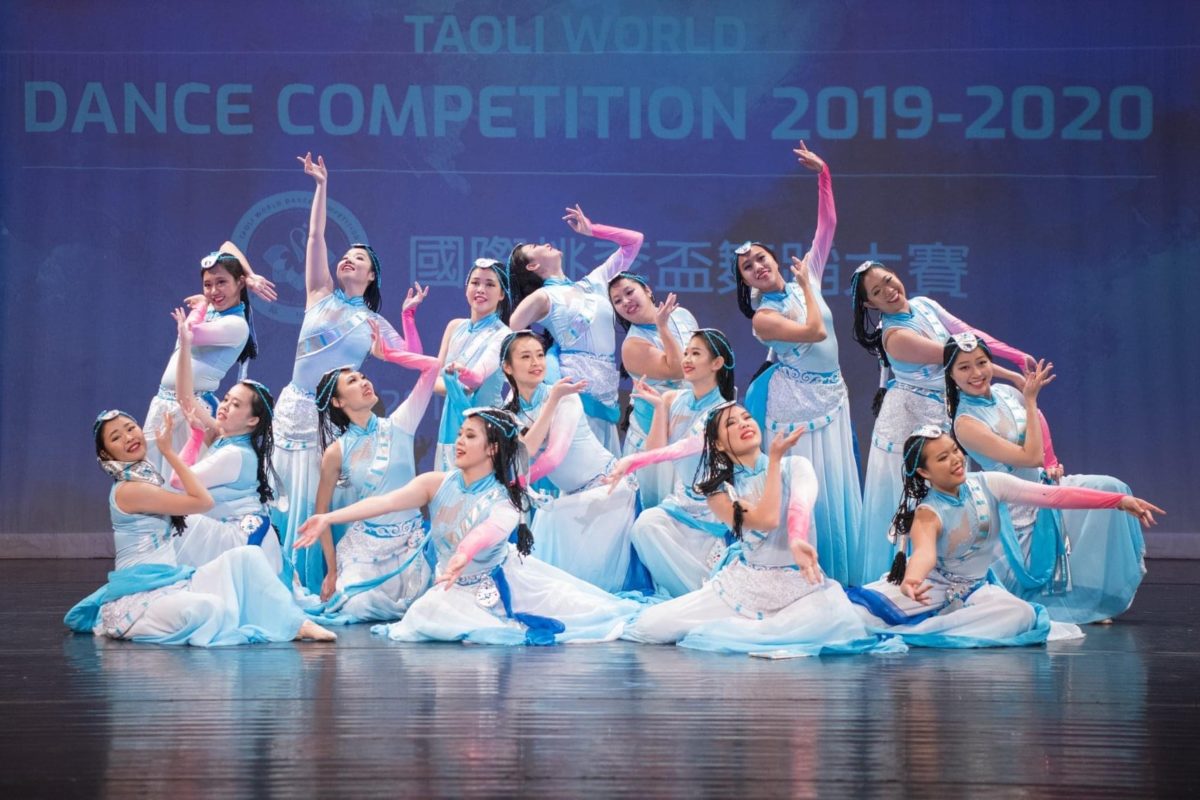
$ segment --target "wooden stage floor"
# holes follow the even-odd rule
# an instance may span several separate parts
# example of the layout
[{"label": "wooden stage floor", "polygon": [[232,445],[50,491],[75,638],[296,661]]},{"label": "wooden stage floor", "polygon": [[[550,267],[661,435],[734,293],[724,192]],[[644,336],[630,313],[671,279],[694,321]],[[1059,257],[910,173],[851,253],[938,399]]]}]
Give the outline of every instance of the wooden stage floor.
[{"label": "wooden stage floor", "polygon": [[768,661],[625,643],[547,648],[495,648],[391,643],[371,636],[366,625],[343,631],[336,645],[284,644],[209,650],[138,645],[67,634],[60,621],[67,608],[102,582],[108,561],[0,561],[0,797],[168,797],[176,800],[230,796],[319,797],[615,796],[668,797],[839,796],[862,797],[1197,797],[1200,785],[1200,562],[1154,562],[1132,610],[1112,626],[1088,626],[1086,641],[1037,648]]}]

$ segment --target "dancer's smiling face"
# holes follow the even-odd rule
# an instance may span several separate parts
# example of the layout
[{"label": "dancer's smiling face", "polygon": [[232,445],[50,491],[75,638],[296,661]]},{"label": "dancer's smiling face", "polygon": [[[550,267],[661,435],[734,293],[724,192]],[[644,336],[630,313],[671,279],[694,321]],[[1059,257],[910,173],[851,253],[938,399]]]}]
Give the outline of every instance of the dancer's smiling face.
[{"label": "dancer's smiling face", "polygon": [[681,362],[685,380],[693,383],[702,382],[709,378],[715,380],[715,376],[722,370],[725,364],[724,357],[714,356],[707,342],[702,334],[697,334],[692,337],[684,350]]},{"label": "dancer's smiling face", "polygon": [[142,429],[136,421],[123,414],[103,423],[99,433],[98,441],[99,447],[98,456],[110,460],[127,462],[138,461],[146,457],[146,441]]},{"label": "dancer's smiling face", "polygon": [[476,416],[469,416],[464,421],[460,428],[455,444],[455,466],[461,470],[469,470],[490,462],[495,447],[487,442],[486,423]]},{"label": "dancer's smiling face", "polygon": [[865,272],[861,278],[866,303],[868,307],[883,313],[897,313],[903,311],[907,301],[905,289],[897,275],[886,269],[878,267],[873,267]]},{"label": "dancer's smiling face", "polygon": [[246,282],[244,278],[235,278],[221,262],[202,272],[202,293],[209,306],[219,311],[225,311],[234,306],[241,301],[241,295]]},{"label": "dancer's smiling face", "polygon": [[471,271],[466,285],[465,294],[468,304],[472,310],[481,316],[486,316],[496,310],[504,295],[502,286],[498,277],[493,269],[485,267],[476,267]]},{"label": "dancer's smiling face", "polygon": [[947,493],[954,493],[965,481],[965,456],[952,437],[943,435],[935,439],[931,439],[925,442],[921,454],[921,461],[916,473],[929,481],[933,486]]},{"label": "dancer's smiling face", "polygon": [[545,374],[545,353],[543,345],[535,336],[525,335],[516,338],[509,347],[505,356],[505,362],[502,366],[505,373],[513,377],[518,386],[525,388],[535,386],[543,381]]},{"label": "dancer's smiling face", "polygon": [[981,348],[977,348],[969,352],[960,351],[956,356],[950,368],[950,375],[955,384],[961,392],[973,396],[985,396],[990,393],[993,376],[993,364],[987,352]]},{"label": "dancer's smiling face", "polygon": [[773,291],[777,289],[780,282],[780,272],[778,264],[773,255],[762,246],[754,243],[747,254],[738,256],[738,268],[743,280],[750,288],[762,291]]},{"label": "dancer's smiling face", "polygon": [[733,459],[744,462],[753,460],[761,450],[761,431],[756,421],[744,407],[735,405],[721,411],[717,421],[718,447]]},{"label": "dancer's smiling face", "polygon": [[647,324],[654,319],[656,309],[649,288],[638,282],[627,278],[618,278],[610,284],[609,291],[610,299],[615,310],[622,318],[632,323],[641,324]]},{"label": "dancer's smiling face", "polygon": [[347,295],[352,297],[362,295],[371,282],[376,278],[370,255],[364,248],[351,247],[338,262],[336,274],[339,285]]}]

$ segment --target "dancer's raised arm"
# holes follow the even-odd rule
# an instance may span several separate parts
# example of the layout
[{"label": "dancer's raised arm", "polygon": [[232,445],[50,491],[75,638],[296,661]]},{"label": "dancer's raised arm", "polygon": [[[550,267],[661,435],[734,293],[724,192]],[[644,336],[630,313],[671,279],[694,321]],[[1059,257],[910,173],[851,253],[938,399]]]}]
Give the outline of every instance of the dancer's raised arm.
[{"label": "dancer's raised arm", "polygon": [[302,157],[296,157],[303,166],[305,173],[311,176],[316,184],[310,214],[305,261],[306,308],[314,305],[326,296],[332,293],[335,287],[333,276],[330,271],[325,235],[327,211],[327,185],[328,171],[322,156],[318,156],[314,163],[311,152]]}]

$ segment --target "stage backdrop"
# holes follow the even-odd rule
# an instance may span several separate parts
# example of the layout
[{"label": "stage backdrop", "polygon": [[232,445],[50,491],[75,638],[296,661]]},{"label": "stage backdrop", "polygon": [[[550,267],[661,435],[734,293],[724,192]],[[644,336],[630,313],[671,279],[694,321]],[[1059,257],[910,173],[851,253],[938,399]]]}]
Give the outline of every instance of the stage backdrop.
[{"label": "stage backdrop", "polygon": [[[94,465],[90,427],[98,409],[120,407],[143,416],[174,343],[170,310],[199,287],[198,260],[229,237],[280,287],[278,304],[254,302],[261,352],[250,373],[278,390],[288,381],[303,303],[303,245],[312,185],[294,159],[307,150],[323,154],[331,170],[328,243],[335,257],[354,239],[372,242],[382,258],[384,312],[397,322],[405,286],[417,279],[433,288],[418,320],[427,351],[435,352],[447,321],[462,314],[465,267],[477,256],[505,257],[516,240],[549,240],[564,248],[570,275],[580,276],[610,252],[609,246],[573,235],[560,218],[566,205],[579,203],[593,220],[645,231],[639,267],[660,295],[673,290],[700,321],[732,335],[741,388],[765,354],[736,308],[729,270],[730,250],[747,238],[772,243],[784,256],[804,251],[815,229],[816,179],[796,165],[790,150],[801,138],[831,166],[840,222],[823,290],[831,301],[860,444],[869,443],[876,364],[851,340],[848,286],[853,266],[870,257],[896,268],[913,294],[927,294],[972,324],[1054,363],[1059,377],[1042,398],[1067,470],[1114,474],[1169,510],[1163,531],[1200,531],[1196,411],[1200,238],[1197,98],[1200,94],[1200,13],[1195,3],[599,2],[5,3],[0,15],[4,67],[0,253],[3,259],[0,532],[103,531],[109,481]],[[412,381],[398,368],[373,362],[366,366],[392,406]],[[425,465],[439,409],[428,412],[418,445]]]}]

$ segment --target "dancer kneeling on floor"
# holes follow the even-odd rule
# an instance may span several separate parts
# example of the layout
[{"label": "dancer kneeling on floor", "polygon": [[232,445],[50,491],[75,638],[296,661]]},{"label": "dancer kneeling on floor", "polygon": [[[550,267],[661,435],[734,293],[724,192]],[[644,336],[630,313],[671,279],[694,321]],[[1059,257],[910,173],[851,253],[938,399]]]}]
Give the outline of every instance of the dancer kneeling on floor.
[{"label": "dancer kneeling on floor", "polygon": [[308,638],[333,641],[336,635],[306,619],[268,564],[261,548],[252,546],[236,547],[198,568],[178,565],[170,535],[183,532],[183,514],[203,513],[213,505],[213,498],[172,447],[172,419],[167,416],[156,438],[159,451],[181,480],[183,495],[163,488],[164,478],[145,458],[147,450],[144,432],[131,416],[121,411],[105,411],[97,419],[93,429],[99,464],[116,481],[108,496],[115,540],[115,570],[109,573],[109,582],[72,608],[63,620],[73,631],[150,643],[214,646]]},{"label": "dancer kneeling on floor", "polygon": [[[558,642],[605,641],[617,638],[640,607],[635,601],[621,600],[529,555],[533,536],[520,520],[529,503],[521,483],[523,453],[516,420],[508,411],[492,408],[473,408],[466,411],[455,447],[455,470],[422,474],[402,488],[309,519],[300,530],[310,539],[331,524],[347,523],[405,509],[430,506],[432,543],[437,557],[437,584],[414,602],[400,622],[371,629],[399,641],[465,641],[489,644],[552,644]],[[515,529],[518,537],[515,548],[508,542]]]},{"label": "dancer kneeling on floor", "polygon": [[899,649],[867,631],[839,583],[823,576],[812,541],[812,511],[818,492],[816,474],[807,457],[787,455],[805,429],[775,436],[766,455],[761,450],[760,426],[744,407],[725,402],[710,413],[704,431],[704,446],[696,492],[705,496],[713,515],[731,528],[738,542],[730,548],[724,565],[699,589],[645,610],[623,638],[650,643],[678,642],[681,646],[725,652],[784,651],[792,655],[814,655],[823,652],[862,652],[877,649]]},{"label": "dancer kneeling on floor", "polygon": [[[999,555],[1001,503],[1061,509],[1107,508],[1125,511],[1146,526],[1154,524],[1154,513],[1165,513],[1154,505],[1128,495],[1082,488],[1037,484],[996,472],[966,473],[966,458],[954,439],[935,426],[921,428],[906,440],[903,453],[904,496],[893,521],[900,551],[887,578],[849,592],[870,630],[900,635],[907,644],[936,647],[979,647],[1038,644],[1050,640],[1083,636],[1075,624],[1051,622],[1044,607],[1020,599],[992,581],[988,571]],[[912,539],[912,556],[906,560],[904,538]]]}]

